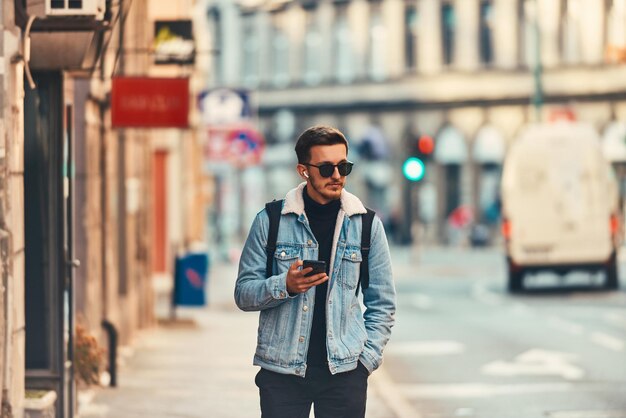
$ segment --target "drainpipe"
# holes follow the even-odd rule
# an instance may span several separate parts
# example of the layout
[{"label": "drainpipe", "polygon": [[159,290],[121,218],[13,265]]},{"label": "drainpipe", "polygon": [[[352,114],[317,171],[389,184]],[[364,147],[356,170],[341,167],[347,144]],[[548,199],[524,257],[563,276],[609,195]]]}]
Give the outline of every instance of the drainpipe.
[{"label": "drainpipe", "polygon": [[[3,364],[0,385],[1,392],[0,417],[5,418],[12,418],[13,414],[9,390],[11,386],[12,347],[13,333],[12,325],[13,321],[13,303],[10,273],[12,266],[10,255],[12,251],[12,232],[7,228],[6,211],[9,201],[8,191],[5,186],[0,201],[0,259],[2,275],[0,289],[2,293],[4,330],[2,350],[2,358]],[[23,7],[19,7],[16,0],[15,5],[16,22],[23,17],[27,29],[22,46],[22,53],[24,58],[25,71],[28,66],[29,44],[29,34],[34,18],[27,15]],[[5,135],[4,150],[10,150],[9,135]],[[8,179],[8,169],[5,163],[3,175],[4,179]],[[28,68],[28,76],[30,81],[30,72]],[[6,112],[3,106],[1,112]]]},{"label": "drainpipe", "polygon": [[[0,292],[2,292],[3,304],[4,335],[3,337],[2,356],[3,366],[0,384],[1,392],[0,418],[13,418],[12,406],[9,397],[9,389],[11,385],[11,376],[10,371],[12,356],[12,337],[13,333],[12,324],[13,323],[12,314],[13,311],[10,273],[12,265],[10,257],[12,238],[12,232],[7,229],[5,214],[6,207],[0,207],[0,259],[2,275]],[[3,201],[8,203],[8,192],[5,186],[0,201],[1,206]],[[9,135],[5,135],[5,149],[9,149]],[[5,164],[4,171],[4,179],[8,178],[8,170]]]},{"label": "drainpipe", "polygon": [[2,399],[0,415],[3,418],[13,418],[12,408],[9,397],[10,379],[11,375],[9,371],[11,364],[11,359],[12,325],[13,321],[12,316],[12,301],[9,276],[10,266],[9,253],[11,238],[11,232],[3,228],[5,225],[0,226],[0,255],[2,266],[2,287],[4,312],[4,331],[2,353],[3,361],[4,365],[2,371],[2,394],[1,392]]},{"label": "drainpipe", "polygon": [[[119,283],[118,295],[127,295],[129,286],[128,279],[127,251],[128,247],[126,241],[127,225],[127,221],[126,217],[127,213],[126,173],[126,130],[123,128],[118,131],[117,140],[117,184],[118,202],[117,206],[118,222],[117,235],[118,233],[118,248],[119,274],[120,278]],[[114,69],[114,74],[125,75],[125,56],[124,45],[125,33],[124,28],[127,16],[124,15],[125,1],[119,0],[120,15],[117,56],[118,67]]]}]

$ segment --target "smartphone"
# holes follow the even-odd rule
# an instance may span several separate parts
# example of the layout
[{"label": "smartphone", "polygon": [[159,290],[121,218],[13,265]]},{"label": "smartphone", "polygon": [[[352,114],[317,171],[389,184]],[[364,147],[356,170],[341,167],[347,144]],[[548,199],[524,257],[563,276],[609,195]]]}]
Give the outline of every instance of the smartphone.
[{"label": "smartphone", "polygon": [[310,273],[306,274],[305,278],[306,277],[321,273],[325,273],[326,271],[326,262],[322,260],[303,260],[303,269],[308,267],[312,267],[313,269]]}]

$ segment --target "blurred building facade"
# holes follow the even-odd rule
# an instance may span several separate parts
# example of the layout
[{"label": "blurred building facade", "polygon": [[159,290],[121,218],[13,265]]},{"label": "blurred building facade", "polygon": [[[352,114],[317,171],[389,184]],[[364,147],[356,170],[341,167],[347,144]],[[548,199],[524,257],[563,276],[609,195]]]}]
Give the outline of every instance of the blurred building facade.
[{"label": "blurred building facade", "polygon": [[[434,243],[458,243],[464,238],[453,230],[472,220],[489,226],[494,237],[499,218],[498,190],[501,166],[508,146],[527,123],[565,118],[593,123],[603,138],[607,156],[619,166],[624,163],[623,144],[626,133],[626,0],[328,0],[310,1],[216,0],[206,2],[212,44],[221,51],[212,62],[215,85],[250,89],[257,104],[259,123],[268,141],[265,164],[267,198],[279,197],[295,181],[292,145],[298,132],[315,123],[333,124],[346,132],[351,144],[350,156],[357,164],[348,186],[364,197],[365,203],[379,212],[399,242],[406,240],[405,232],[419,225],[419,240]],[[435,139],[434,157],[427,164],[426,177],[418,185],[405,183],[400,167],[418,136],[427,134]]]},{"label": "blurred building facade", "polygon": [[[77,416],[75,368],[75,327],[81,326],[110,354],[114,335],[119,346],[131,346],[139,330],[155,325],[155,280],[161,276],[171,280],[175,254],[204,239],[205,208],[199,146],[194,126],[198,125],[195,101],[191,99],[188,129],[161,129],[114,127],[112,123],[112,80],[116,77],[149,77],[190,78],[190,98],[204,88],[206,73],[199,62],[157,64],[155,46],[157,22],[185,21],[191,29],[194,1],[162,2],[156,0],[60,2],[20,0],[4,0],[0,9],[0,96],[3,102],[0,117],[0,239],[0,275],[2,281],[0,303],[0,359],[1,417],[24,417],[27,389],[37,389],[56,393],[53,405],[57,417]],[[115,360],[106,365],[110,370]]]}]

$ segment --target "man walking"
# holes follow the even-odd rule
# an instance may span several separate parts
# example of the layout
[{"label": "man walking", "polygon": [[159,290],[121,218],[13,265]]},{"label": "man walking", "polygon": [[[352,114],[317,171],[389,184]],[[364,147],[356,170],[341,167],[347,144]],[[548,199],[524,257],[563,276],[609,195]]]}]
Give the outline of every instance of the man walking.
[{"label": "man walking", "polygon": [[[383,351],[394,323],[395,295],[388,244],[381,221],[376,216],[371,225],[369,256],[366,248],[362,248],[362,220],[367,211],[358,198],[344,190],[345,181],[354,164],[347,160],[348,142],[339,130],[325,126],[316,126],[303,131],[295,147],[298,160],[297,172],[306,181],[286,194],[282,207],[275,249],[271,255],[271,274],[266,274],[268,235],[271,221],[267,209],[258,213],[253,223],[241,256],[235,290],[235,300],[239,308],[245,311],[260,311],[257,343],[254,364],[262,367],[254,380],[259,388],[262,418],[308,418],[313,403],[316,418],[363,418],[365,414],[368,375],[381,365]],[[326,270],[311,275],[312,267],[303,268],[303,260],[323,260]],[[361,283],[360,266],[367,256],[369,281]],[[358,297],[360,287],[366,311],[362,312]]]}]

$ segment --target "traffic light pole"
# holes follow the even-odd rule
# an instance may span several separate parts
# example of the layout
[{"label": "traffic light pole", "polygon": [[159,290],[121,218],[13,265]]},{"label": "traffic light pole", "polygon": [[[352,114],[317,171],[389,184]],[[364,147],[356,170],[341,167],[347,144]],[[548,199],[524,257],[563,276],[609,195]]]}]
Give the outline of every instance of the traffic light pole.
[{"label": "traffic light pole", "polygon": [[412,245],[414,246],[420,244],[420,235],[416,226],[418,226],[420,221],[418,212],[420,190],[422,186],[422,182],[416,182],[405,179],[403,187],[403,198],[404,202],[403,209],[404,213],[403,214],[402,222],[398,236],[402,245]]},{"label": "traffic light pole", "polygon": [[404,179],[403,195],[404,205],[404,210],[403,223],[401,227],[400,234],[400,238],[401,244],[405,245],[409,245],[413,243],[412,229],[413,219],[413,205],[412,201],[413,195],[412,191],[414,184],[413,182],[406,179]]},{"label": "traffic light pole", "polygon": [[534,33],[535,31],[535,62],[533,74],[534,78],[534,95],[532,101],[535,108],[536,120],[537,122],[541,122],[542,118],[543,93],[542,78],[541,40],[541,34],[539,20],[539,7],[538,0],[535,0]]}]

